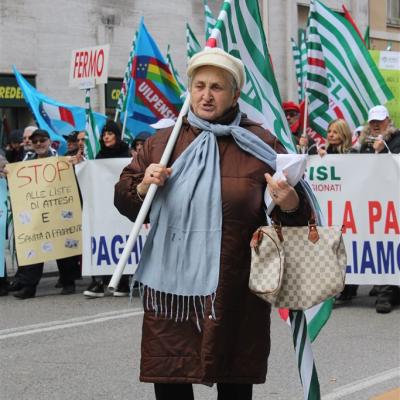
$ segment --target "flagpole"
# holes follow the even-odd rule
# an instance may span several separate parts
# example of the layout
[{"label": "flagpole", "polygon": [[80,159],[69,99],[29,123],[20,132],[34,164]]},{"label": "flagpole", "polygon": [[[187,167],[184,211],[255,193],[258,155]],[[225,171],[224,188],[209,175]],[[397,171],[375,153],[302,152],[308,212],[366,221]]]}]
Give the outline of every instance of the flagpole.
[{"label": "flagpole", "polygon": [[116,109],[114,120],[114,122],[117,122],[120,110],[118,109]]},{"label": "flagpole", "polygon": [[[108,288],[111,292],[115,291],[117,288],[127,262],[141,229],[150,208],[158,187],[156,184],[151,184],[141,207],[119,261],[110,281]],[[176,123],[171,134],[161,158],[160,164],[165,166],[167,165],[173,150],[181,128],[183,116],[187,114],[189,108],[190,98],[189,92],[187,93],[185,101],[181,109]],[[133,269],[133,274],[135,274],[137,266]]]},{"label": "flagpole", "polygon": [[303,127],[303,131],[302,135],[303,137],[307,137],[307,131],[306,133],[307,128],[308,112],[308,95],[307,90],[305,90],[305,94],[304,103],[305,101],[304,110]]},{"label": "flagpole", "polygon": [[125,108],[124,119],[123,121],[122,132],[121,136],[123,140],[124,138],[124,134],[126,129],[127,117],[128,113],[126,107]]}]

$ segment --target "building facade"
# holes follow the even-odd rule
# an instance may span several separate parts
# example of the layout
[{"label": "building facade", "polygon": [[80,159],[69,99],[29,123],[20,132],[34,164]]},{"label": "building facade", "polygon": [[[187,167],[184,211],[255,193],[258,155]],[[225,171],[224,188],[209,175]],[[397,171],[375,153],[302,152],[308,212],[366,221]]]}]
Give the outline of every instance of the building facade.
[{"label": "building facade", "polygon": [[[17,87],[7,89],[12,73],[13,63],[42,92],[59,101],[84,106],[84,92],[68,86],[71,50],[110,43],[109,82],[105,88],[99,86],[92,90],[92,105],[95,110],[112,113],[134,35],[142,16],[150,32],[164,53],[171,44],[171,56],[181,76],[185,78],[186,54],[185,24],[189,23],[200,42],[204,46],[204,21],[203,0],[180,0],[158,1],[136,0],[72,0],[65,2],[58,0],[1,0],[0,8],[0,117],[5,115],[12,129],[30,124],[31,116]],[[297,87],[290,43],[290,38],[298,39],[300,31],[306,28],[310,0],[259,0],[264,26],[278,84],[283,100],[297,100]],[[325,5],[342,13],[343,3],[352,15],[362,33],[370,26],[371,48],[384,50],[389,47],[394,51],[400,51],[400,0],[322,0]],[[224,0],[209,0],[208,4],[216,17]]]}]

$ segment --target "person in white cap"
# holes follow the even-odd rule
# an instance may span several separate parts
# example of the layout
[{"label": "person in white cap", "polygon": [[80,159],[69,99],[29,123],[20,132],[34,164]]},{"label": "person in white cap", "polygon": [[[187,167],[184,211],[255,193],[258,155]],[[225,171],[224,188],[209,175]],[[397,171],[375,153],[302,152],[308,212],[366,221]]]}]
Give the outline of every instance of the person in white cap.
[{"label": "person in white cap", "polygon": [[[400,153],[400,130],[395,128],[389,115],[388,109],[381,104],[370,109],[368,116],[368,125],[360,135],[360,140],[361,144],[360,153],[391,153],[396,154]],[[377,296],[376,305],[376,312],[385,314],[391,312],[393,306],[400,303],[400,290],[398,286],[390,285],[375,285],[371,292]]]},{"label": "person in white cap", "polygon": [[370,109],[368,115],[368,124],[360,135],[360,142],[361,144],[360,153],[388,153],[388,152],[396,154],[400,153],[400,130],[395,128],[386,107],[381,104]]},{"label": "person in white cap", "polygon": [[248,400],[252,399],[252,385],[265,382],[270,344],[270,305],[251,293],[248,287],[251,257],[249,244],[256,227],[267,223],[262,200],[267,185],[276,205],[272,215],[284,225],[306,225],[311,213],[309,203],[300,188],[293,189],[285,180],[275,181],[272,177],[277,152],[286,152],[274,136],[240,112],[238,100],[245,78],[244,66],[241,61],[220,49],[210,49],[198,53],[189,61],[188,72],[191,104],[189,113],[184,120],[168,167],[158,164],[172,128],[162,129],[144,143],[143,149],[123,171],[115,189],[114,203],[121,213],[134,221],[151,183],[160,185],[151,207],[150,222],[152,228],[147,238],[135,278],[138,282],[145,308],[142,335],[140,381],[154,383],[156,399],[194,399],[192,383],[211,385],[217,383],[218,399]]}]

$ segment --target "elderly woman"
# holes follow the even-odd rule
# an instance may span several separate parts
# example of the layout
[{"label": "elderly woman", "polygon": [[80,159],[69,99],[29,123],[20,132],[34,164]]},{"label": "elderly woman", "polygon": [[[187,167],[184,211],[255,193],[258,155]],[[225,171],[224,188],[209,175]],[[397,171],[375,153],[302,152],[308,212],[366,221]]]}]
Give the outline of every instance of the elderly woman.
[{"label": "elderly woman", "polygon": [[350,128],[345,120],[341,119],[337,119],[330,122],[328,126],[327,133],[327,145],[319,148],[318,152],[320,156],[324,156],[326,154],[344,154],[357,152],[352,148],[352,134]]},{"label": "elderly woman", "polygon": [[243,63],[220,49],[208,49],[197,54],[189,61],[188,72],[191,104],[189,113],[184,120],[168,167],[158,164],[171,132],[170,128],[162,130],[146,141],[143,148],[129,166],[124,169],[115,190],[115,204],[121,213],[134,220],[149,187],[153,182],[159,186],[150,214],[152,227],[143,250],[140,264],[135,277],[141,284],[145,312],[143,321],[140,381],[155,383],[156,399],[193,399],[192,383],[210,384],[217,383],[218,399],[252,399],[252,385],[265,382],[270,344],[270,305],[251,293],[248,288],[251,257],[249,244],[253,233],[258,226],[267,223],[262,199],[267,185],[275,203],[274,218],[287,225],[306,224],[311,211],[303,192],[288,185],[285,180],[276,181],[271,177],[276,153],[285,151],[274,136],[239,111],[238,100],[245,77]]}]

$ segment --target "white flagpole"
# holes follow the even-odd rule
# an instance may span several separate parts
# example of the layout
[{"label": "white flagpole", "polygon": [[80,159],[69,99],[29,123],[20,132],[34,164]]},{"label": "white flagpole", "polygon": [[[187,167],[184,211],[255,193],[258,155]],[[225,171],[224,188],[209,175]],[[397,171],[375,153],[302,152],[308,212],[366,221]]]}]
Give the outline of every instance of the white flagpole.
[{"label": "white flagpole", "polygon": [[127,116],[128,114],[127,109],[125,109],[122,130],[121,138],[124,139],[125,129],[126,131]]},{"label": "white flagpole", "polygon": [[[156,184],[151,184],[145,198],[130,234],[122,254],[108,286],[108,289],[113,292],[117,288],[127,262],[143,224],[151,205],[158,187]],[[190,98],[189,92],[187,93],[185,101],[182,107],[175,125],[166,146],[160,161],[160,164],[166,166],[170,158],[181,128],[183,116],[187,114],[189,108]],[[135,267],[133,273],[137,272]]]}]

